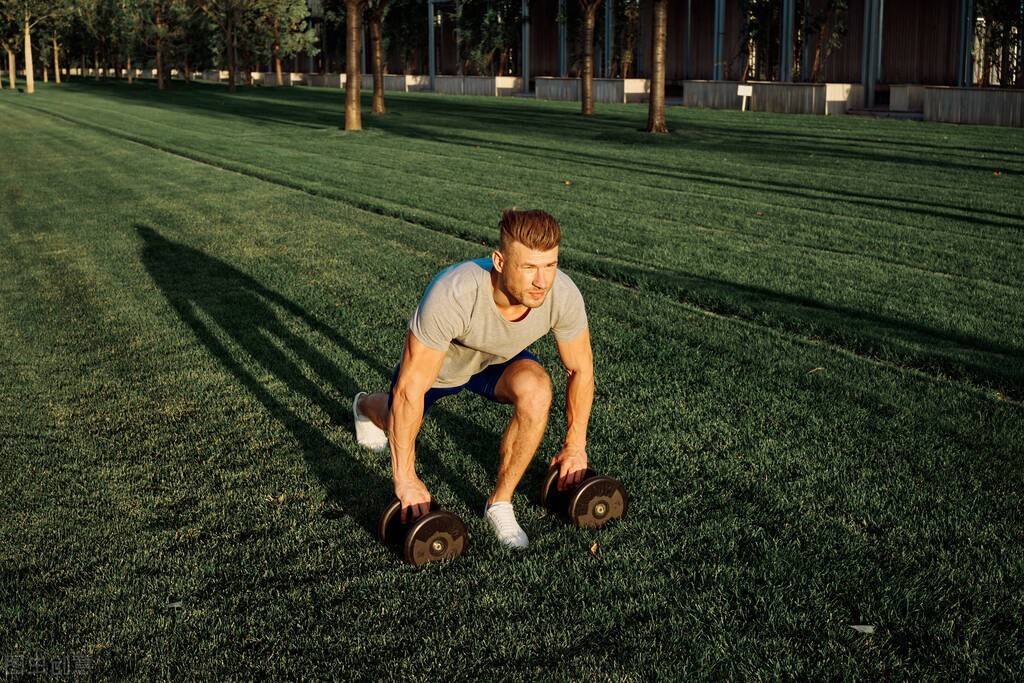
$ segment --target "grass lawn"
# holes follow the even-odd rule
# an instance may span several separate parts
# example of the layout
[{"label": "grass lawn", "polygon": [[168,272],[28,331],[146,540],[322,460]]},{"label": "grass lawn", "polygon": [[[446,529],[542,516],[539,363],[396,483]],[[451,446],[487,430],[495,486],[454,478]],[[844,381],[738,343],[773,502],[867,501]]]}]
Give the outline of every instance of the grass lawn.
[{"label": "grass lawn", "polygon": [[[389,93],[390,115],[365,118],[362,134],[340,131],[343,93],[316,89],[227,90],[202,84],[160,93],[152,86],[75,82],[27,96],[0,90],[0,657],[84,657],[99,677],[324,677],[632,680],[687,677],[1016,678],[1024,674],[1024,131],[905,122],[670,109],[670,136],[642,135],[646,108],[608,105],[583,121],[572,104]],[[391,495],[388,459],[355,446],[349,412],[352,393],[385,389],[411,312],[431,275],[449,263],[488,254],[502,207],[545,208],[564,224],[563,265],[587,298],[599,378],[588,452],[596,468],[623,479],[633,496],[629,518],[601,532],[575,531],[544,515],[535,500],[546,457],[555,453],[565,426],[560,396],[542,452],[515,502],[532,547],[514,556],[492,540],[479,513],[497,469],[497,444],[510,410],[464,394],[438,404],[419,437],[420,473],[438,500],[465,519],[474,538],[469,554],[457,562],[413,570],[373,539],[377,517]],[[548,339],[534,348],[563,390],[557,355]]]}]

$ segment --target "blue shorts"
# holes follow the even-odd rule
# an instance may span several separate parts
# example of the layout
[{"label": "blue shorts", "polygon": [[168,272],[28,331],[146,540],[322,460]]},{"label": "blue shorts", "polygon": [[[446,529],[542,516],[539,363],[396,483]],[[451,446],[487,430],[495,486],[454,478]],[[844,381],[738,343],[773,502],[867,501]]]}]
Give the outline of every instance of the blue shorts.
[{"label": "blue shorts", "polygon": [[[489,366],[471,377],[465,384],[452,387],[432,388],[427,391],[424,398],[424,417],[428,414],[432,406],[438,399],[459,393],[465,388],[492,401],[497,401],[494,394],[497,384],[505,370],[510,364],[516,361],[527,359],[540,362],[537,356],[528,350],[524,350],[506,362]],[[391,385],[388,396],[388,407],[390,411],[394,389],[399,375],[400,365],[394,369],[391,381]]]}]

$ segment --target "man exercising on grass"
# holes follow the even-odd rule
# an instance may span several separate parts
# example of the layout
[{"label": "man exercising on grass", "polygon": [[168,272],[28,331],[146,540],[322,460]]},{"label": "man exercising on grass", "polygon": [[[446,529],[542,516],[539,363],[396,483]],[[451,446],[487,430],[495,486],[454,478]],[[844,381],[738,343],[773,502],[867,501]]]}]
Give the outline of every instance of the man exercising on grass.
[{"label": "man exercising on grass", "polygon": [[411,319],[400,364],[394,372],[389,393],[356,394],[353,405],[357,442],[382,453],[390,447],[395,494],[402,503],[403,522],[428,512],[431,495],[415,471],[415,441],[423,421],[435,400],[467,389],[490,400],[511,405],[515,408],[500,443],[500,463],[496,486],[483,512],[501,542],[508,547],[525,548],[529,539],[516,521],[511,498],[539,446],[546,428],[552,396],[552,381],[528,346],[553,330],[561,360],[568,373],[566,439],[550,465],[559,468],[559,489],[579,482],[587,466],[586,435],[594,394],[593,358],[583,298],[571,279],[557,267],[561,231],[556,219],[542,211],[506,210],[500,220],[500,246],[490,257],[456,264],[440,272],[429,285]]}]

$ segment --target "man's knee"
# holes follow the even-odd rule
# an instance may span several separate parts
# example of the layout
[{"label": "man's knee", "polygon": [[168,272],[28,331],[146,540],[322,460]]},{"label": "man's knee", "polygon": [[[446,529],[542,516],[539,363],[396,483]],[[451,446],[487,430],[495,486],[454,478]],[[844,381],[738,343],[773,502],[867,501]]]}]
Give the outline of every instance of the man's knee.
[{"label": "man's knee", "polygon": [[545,420],[552,402],[552,382],[547,372],[537,362],[525,362],[517,370],[513,383],[514,404],[516,411],[532,418]]}]

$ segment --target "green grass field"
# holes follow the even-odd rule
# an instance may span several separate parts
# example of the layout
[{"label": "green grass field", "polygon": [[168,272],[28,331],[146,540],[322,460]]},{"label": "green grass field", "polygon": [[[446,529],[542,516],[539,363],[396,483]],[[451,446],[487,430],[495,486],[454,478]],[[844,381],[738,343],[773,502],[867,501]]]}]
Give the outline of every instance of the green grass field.
[{"label": "green grass field", "polygon": [[[671,678],[1019,678],[1024,658],[1024,130],[671,109],[669,137],[640,134],[646,108],[608,105],[583,121],[572,104],[395,94],[386,118],[365,117],[362,134],[340,131],[343,94],[323,89],[227,91],[201,84],[160,94],[151,86],[78,82],[28,96],[0,91],[0,657],[86,657],[94,677],[324,678],[641,680]],[[391,493],[388,459],[355,446],[349,399],[359,389],[383,390],[399,354],[407,318],[430,277],[448,263],[488,254],[502,207],[546,208],[564,224],[563,266],[587,297],[599,382],[588,451],[596,468],[623,479],[634,498],[628,519],[600,532],[575,531],[544,515],[534,500],[545,462],[561,442],[564,401],[558,398],[546,442],[515,503],[532,547],[514,555],[492,540],[479,514],[497,468],[496,447],[509,410],[464,394],[437,404],[419,439],[420,472],[437,499],[466,520],[474,537],[470,553],[455,563],[412,570],[374,540],[373,527]],[[563,389],[555,347],[547,340],[535,349]]]}]

